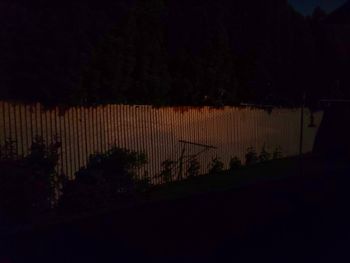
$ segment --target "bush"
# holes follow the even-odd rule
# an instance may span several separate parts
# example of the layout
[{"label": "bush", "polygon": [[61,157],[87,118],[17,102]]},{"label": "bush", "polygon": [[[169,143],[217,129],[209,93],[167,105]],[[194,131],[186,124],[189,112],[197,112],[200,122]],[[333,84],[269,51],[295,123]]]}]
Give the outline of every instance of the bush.
[{"label": "bush", "polygon": [[253,147],[249,147],[247,150],[247,154],[245,156],[246,160],[245,164],[248,165],[253,165],[257,163],[258,161],[258,157],[256,152],[254,148]]},{"label": "bush", "polygon": [[264,145],[259,156],[259,161],[262,162],[266,162],[270,160],[271,159],[271,155],[266,149]]},{"label": "bush", "polygon": [[173,166],[175,163],[175,162],[168,159],[163,162],[162,161],[161,167],[162,165],[162,170],[160,174],[160,177],[165,181],[163,182],[167,183],[171,182],[173,175]]},{"label": "bush", "polygon": [[139,179],[135,179],[135,191],[139,193],[142,193],[148,190],[152,185],[151,181],[148,175],[148,172],[146,171],[143,176],[143,178]]},{"label": "bush", "polygon": [[191,178],[195,177],[199,175],[200,168],[200,164],[196,158],[193,158],[190,160],[190,164],[187,171],[188,177]]},{"label": "bush", "polygon": [[273,153],[273,159],[281,159],[283,157],[282,152],[282,150],[280,146],[279,146],[277,147],[276,147]]},{"label": "bush", "polygon": [[209,166],[209,173],[210,175],[214,175],[219,174],[223,172],[224,166],[223,162],[221,162],[219,158],[215,157],[217,158],[213,158],[211,164]]},{"label": "bush", "polygon": [[58,151],[61,145],[56,137],[51,144],[47,145],[41,137],[36,137],[31,146],[30,153],[26,156],[19,156],[14,146],[15,142],[9,140],[1,147],[0,156],[0,168],[2,172],[0,179],[0,208],[7,216],[13,220],[25,220],[31,215],[44,212],[51,208],[56,196],[62,177],[56,172],[56,168],[59,156]]},{"label": "bush", "polygon": [[229,166],[230,170],[231,171],[236,170],[242,167],[242,163],[240,159],[237,157],[232,157],[230,160]]},{"label": "bush", "polygon": [[136,177],[136,170],[147,163],[146,155],[125,149],[114,146],[105,153],[97,153],[90,155],[89,160],[86,166],[81,168],[75,175],[75,180],[65,182],[62,195],[59,206],[61,210],[68,212],[88,210],[110,205],[125,198],[129,199],[140,185],[140,181]]}]

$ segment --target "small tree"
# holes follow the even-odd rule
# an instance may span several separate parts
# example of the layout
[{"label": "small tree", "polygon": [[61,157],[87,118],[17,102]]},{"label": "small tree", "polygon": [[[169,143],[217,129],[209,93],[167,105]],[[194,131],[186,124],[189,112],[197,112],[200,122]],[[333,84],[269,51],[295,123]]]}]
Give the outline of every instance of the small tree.
[{"label": "small tree", "polygon": [[57,173],[56,168],[59,157],[58,151],[61,146],[58,138],[53,138],[52,144],[48,144],[38,135],[34,140],[30,148],[30,153],[26,156],[19,156],[14,145],[14,141],[8,140],[3,147],[1,145],[0,164],[1,173],[0,180],[0,210],[4,211],[6,215],[15,219],[22,220],[33,214],[46,211],[50,208],[57,197],[57,193],[62,177]]},{"label": "small tree", "polygon": [[230,160],[229,167],[230,167],[230,171],[236,170],[242,167],[242,163],[240,159],[236,156],[234,158],[233,156]]},{"label": "small tree", "polygon": [[162,167],[162,170],[160,174],[160,177],[166,182],[164,183],[168,183],[172,180],[173,172],[173,166],[175,162],[168,159],[161,163]]},{"label": "small tree", "polygon": [[213,158],[211,163],[209,165],[209,173],[210,175],[214,175],[219,174],[223,172],[224,166],[223,162],[217,157]]},{"label": "small tree", "polygon": [[277,147],[276,147],[273,153],[273,159],[281,159],[283,157],[282,152],[282,150],[280,146],[279,146]]},{"label": "small tree", "polygon": [[200,165],[200,164],[196,158],[193,158],[190,160],[190,164],[187,171],[188,177],[192,178],[197,176],[199,175]]},{"label": "small tree", "polygon": [[246,165],[253,165],[257,163],[258,161],[258,157],[256,152],[254,148],[253,147],[249,147],[247,150],[247,152],[245,156],[246,160]]},{"label": "small tree", "polygon": [[265,145],[264,145],[259,156],[259,161],[262,162],[266,162],[270,160],[271,158],[271,154],[266,150]]},{"label": "small tree", "polygon": [[148,170],[147,172],[146,170],[142,178],[138,179],[135,180],[135,188],[136,192],[141,193],[147,191],[152,185],[151,181],[148,174]]},{"label": "small tree", "polygon": [[66,181],[60,201],[60,208],[68,212],[80,210],[89,210],[106,205],[111,205],[122,198],[134,193],[139,182],[136,176],[136,170],[146,164],[147,159],[145,154],[113,146],[111,149],[104,153],[97,153],[90,155],[87,165],[83,167],[75,174],[76,178],[72,181]]}]

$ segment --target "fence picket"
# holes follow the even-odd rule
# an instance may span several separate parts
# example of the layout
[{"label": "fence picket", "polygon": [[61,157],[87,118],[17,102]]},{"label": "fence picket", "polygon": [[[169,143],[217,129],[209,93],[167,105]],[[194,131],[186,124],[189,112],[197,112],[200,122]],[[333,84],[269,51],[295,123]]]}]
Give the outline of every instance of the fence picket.
[{"label": "fence picket", "polygon": [[[159,177],[162,162],[169,158],[175,161],[179,160],[183,146],[186,150],[185,155],[190,155],[201,150],[196,145],[181,145],[178,140],[187,140],[194,143],[216,146],[219,148],[205,152],[197,158],[201,167],[200,172],[205,173],[212,157],[218,156],[225,164],[226,169],[231,156],[239,156],[244,163],[244,155],[248,146],[254,146],[258,153],[265,143],[270,152],[280,145],[285,156],[298,155],[298,142],[299,120],[300,112],[296,110],[277,109],[269,113],[260,109],[226,107],[219,109],[208,107],[199,108],[179,107],[155,108],[148,106],[113,105],[90,107],[70,108],[63,111],[58,108],[49,111],[43,109],[40,104],[28,105],[14,104],[4,101],[0,101],[0,144],[4,145],[7,139],[15,140],[20,154],[28,154],[32,142],[37,135],[42,136],[48,144],[56,134],[61,140],[60,158],[58,170],[72,180],[76,171],[87,163],[89,155],[97,151],[104,152],[114,143],[120,147],[147,153],[148,161],[145,167],[139,170],[139,178],[147,172],[152,184],[160,184],[163,180]],[[305,127],[305,152],[311,152],[317,129]],[[323,112],[318,112],[315,117],[316,127],[321,123]],[[186,175],[187,163],[183,168],[183,175]],[[174,170],[176,176],[179,170]]]}]

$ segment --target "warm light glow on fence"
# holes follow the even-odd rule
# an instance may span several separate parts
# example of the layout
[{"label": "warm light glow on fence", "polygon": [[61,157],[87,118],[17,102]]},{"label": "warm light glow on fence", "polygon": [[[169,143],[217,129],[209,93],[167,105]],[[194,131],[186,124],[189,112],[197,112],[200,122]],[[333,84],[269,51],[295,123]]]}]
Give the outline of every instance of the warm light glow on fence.
[{"label": "warm light glow on fence", "polygon": [[[62,148],[60,154],[59,171],[72,178],[77,170],[86,164],[88,156],[96,151],[102,152],[107,150],[114,143],[121,147],[146,153],[150,162],[138,173],[142,174],[146,171],[152,178],[152,182],[156,184],[162,182],[158,176],[161,171],[161,163],[166,160],[178,160],[185,146],[185,156],[200,152],[199,145],[215,146],[197,157],[201,167],[200,173],[205,173],[212,158],[217,156],[222,160],[227,168],[231,157],[236,156],[243,160],[248,147],[252,146],[259,152],[264,145],[272,151],[275,147],[280,146],[284,156],[298,155],[300,131],[300,111],[296,109],[276,109],[270,114],[266,111],[258,109],[226,107],[219,109],[204,107],[199,109],[191,107],[177,107],[154,108],[147,106],[112,105],[84,108],[73,107],[63,111],[57,108],[45,111],[40,104],[32,105],[23,105],[0,102],[0,143],[4,145],[5,139],[11,138],[16,141],[18,152],[26,156],[33,138],[37,135],[41,135],[49,143],[57,134],[62,142]],[[322,118],[322,112],[314,113],[314,123],[317,128],[308,128],[310,111],[305,111],[304,152],[311,152],[318,127]],[[182,144],[180,140],[193,143]]]}]

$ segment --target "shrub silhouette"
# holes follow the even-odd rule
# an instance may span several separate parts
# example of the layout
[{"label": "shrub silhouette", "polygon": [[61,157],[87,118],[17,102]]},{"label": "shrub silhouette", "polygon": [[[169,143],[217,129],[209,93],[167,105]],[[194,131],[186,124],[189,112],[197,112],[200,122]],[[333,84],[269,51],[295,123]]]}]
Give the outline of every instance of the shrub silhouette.
[{"label": "shrub silhouette", "polygon": [[171,182],[173,174],[173,165],[176,163],[173,161],[168,159],[164,161],[163,161],[161,165],[162,167],[162,172],[161,170],[160,177],[165,181],[163,182],[167,183]]},{"label": "shrub silhouette", "polygon": [[146,170],[142,178],[138,178],[134,180],[135,187],[135,191],[139,193],[142,193],[148,190],[152,185],[152,183],[150,179],[147,171]]},{"label": "shrub silhouette", "polygon": [[249,147],[247,150],[247,152],[245,156],[246,160],[245,164],[248,165],[252,165],[257,163],[258,161],[258,157],[256,152],[254,148],[253,147]]},{"label": "shrub silhouette", "polygon": [[89,160],[86,166],[81,168],[75,175],[75,180],[65,182],[62,196],[60,200],[60,209],[67,212],[86,210],[112,205],[114,203],[121,200],[125,197],[129,198],[135,191],[140,181],[136,176],[136,170],[148,162],[145,154],[139,153],[114,146],[105,153],[97,153],[90,155]]},{"label": "shrub silhouette", "polygon": [[282,152],[282,150],[280,146],[278,147],[276,147],[273,153],[273,159],[279,159],[283,157]]},{"label": "shrub silhouette", "polygon": [[259,161],[261,162],[265,162],[270,160],[271,158],[271,154],[267,151],[265,146],[264,145],[259,156]]},{"label": "shrub silhouette", "polygon": [[56,172],[56,168],[58,161],[58,151],[61,146],[61,144],[57,138],[54,138],[52,143],[47,145],[42,137],[37,136],[32,143],[28,156],[19,156],[14,146],[14,141],[8,140],[5,145],[1,146],[0,163],[1,174],[0,179],[0,210],[12,220],[21,221],[28,219],[28,217],[35,214],[42,213],[50,209],[56,197],[62,177]]},{"label": "shrub silhouette", "polygon": [[190,164],[187,170],[188,177],[192,178],[198,176],[199,174],[200,168],[200,164],[196,158],[193,158],[190,160]]},{"label": "shrub silhouette", "polygon": [[221,162],[219,158],[215,157],[217,158],[213,158],[211,163],[209,165],[209,174],[212,175],[221,174],[219,173],[223,172],[224,166],[223,162]]},{"label": "shrub silhouette", "polygon": [[242,167],[242,163],[240,159],[237,157],[232,157],[230,160],[229,166],[230,170],[231,171],[236,170]]}]

